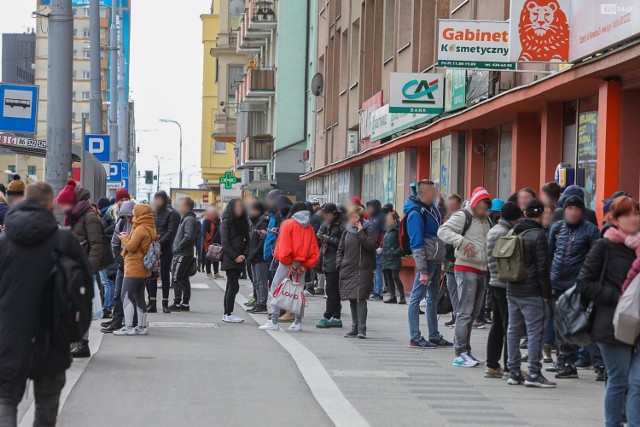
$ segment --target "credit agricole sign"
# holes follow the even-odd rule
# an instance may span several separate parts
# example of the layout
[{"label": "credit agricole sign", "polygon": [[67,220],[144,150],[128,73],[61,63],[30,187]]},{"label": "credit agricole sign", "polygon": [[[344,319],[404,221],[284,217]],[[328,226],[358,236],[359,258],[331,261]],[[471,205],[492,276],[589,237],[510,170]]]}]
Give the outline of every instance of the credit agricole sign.
[{"label": "credit agricole sign", "polygon": [[439,20],[438,57],[438,67],[469,68],[499,70],[515,70],[515,63],[509,62],[509,22],[483,21],[448,20]]}]

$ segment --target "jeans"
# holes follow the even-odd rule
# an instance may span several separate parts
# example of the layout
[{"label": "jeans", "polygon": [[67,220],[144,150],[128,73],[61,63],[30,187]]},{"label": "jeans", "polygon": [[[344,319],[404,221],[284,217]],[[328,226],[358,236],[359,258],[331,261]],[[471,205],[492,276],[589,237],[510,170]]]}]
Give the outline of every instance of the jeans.
[{"label": "jeans", "polygon": [[447,287],[452,305],[454,317],[457,310],[458,304],[457,282],[456,281],[454,272],[446,272],[446,279]]},{"label": "jeans", "polygon": [[540,362],[540,358],[544,340],[545,330],[547,323],[550,309],[549,304],[544,301],[541,297],[524,297],[508,296],[509,323],[507,335],[508,353],[508,366],[510,371],[515,372],[519,372],[521,367],[521,355],[519,347],[521,338],[525,332],[525,325],[528,344],[528,358],[529,370],[532,375],[539,375],[542,366]]},{"label": "jeans", "polygon": [[[171,281],[170,276],[173,256],[171,250],[161,253],[160,262],[160,274],[162,282],[162,299],[168,301],[169,297]],[[156,300],[157,298],[157,277],[153,277],[149,279],[148,278],[147,287],[149,295],[149,299]]]},{"label": "jeans", "polygon": [[[288,271],[288,267],[283,264],[279,264],[274,274],[270,289],[270,294],[273,294],[273,291],[286,279],[289,274]],[[278,323],[278,319],[280,311],[280,308],[276,306],[272,306],[271,315],[271,321],[276,324]],[[293,277],[292,280],[298,283],[303,287],[303,283],[299,283],[304,281],[304,276],[299,277]],[[300,323],[303,317],[303,313],[300,315],[295,315],[295,323]],[[302,309],[304,313],[304,305]]]},{"label": "jeans", "polygon": [[383,274],[385,281],[385,283],[389,290],[390,297],[396,297],[396,288],[400,298],[403,299],[405,298],[405,293],[403,284],[400,278],[400,270],[395,270],[383,269]]},{"label": "jeans", "polygon": [[327,272],[325,275],[325,292],[327,297],[325,311],[323,317],[328,320],[332,318],[339,319],[341,318],[341,311],[342,307],[339,288],[339,272]]},{"label": "jeans", "polygon": [[115,282],[107,277],[107,270],[100,270],[100,276],[104,291],[103,309],[106,311],[111,311],[113,304]]},{"label": "jeans", "polygon": [[459,356],[463,353],[471,354],[471,349],[470,340],[473,322],[477,317],[483,307],[483,303],[485,292],[486,275],[482,273],[456,271],[455,276],[458,286],[457,290],[458,296],[458,308],[456,311],[456,320],[454,332],[454,341],[455,355]]},{"label": "jeans", "polygon": [[620,343],[615,344],[598,342],[597,344],[602,354],[607,371],[608,379],[604,398],[605,422],[605,427],[617,427],[622,426],[621,419],[625,391],[628,390],[626,404],[627,426],[632,427],[640,426],[640,343],[634,347]]},{"label": "jeans", "polygon": [[118,270],[116,275],[114,295],[113,304],[113,308],[112,319],[124,319],[124,314],[122,298],[122,289],[124,274],[122,271]]},{"label": "jeans", "polygon": [[[55,427],[56,421],[58,411],[60,394],[66,380],[65,371],[40,378],[34,380],[35,414],[33,427]],[[27,382],[27,378],[20,378],[9,381],[0,381],[0,426],[5,427],[17,427],[17,407],[24,395]]]},{"label": "jeans", "polygon": [[239,291],[239,278],[242,271],[233,269],[235,270],[226,270],[227,278],[227,282],[225,290],[224,299],[224,315],[230,315],[233,313],[235,305],[235,300],[236,296]]},{"label": "jeans", "polygon": [[439,340],[442,336],[438,330],[437,315],[437,307],[439,290],[440,272],[440,264],[434,263],[427,263],[427,273],[429,277],[429,281],[423,285],[420,281],[420,272],[416,272],[416,277],[414,282],[408,306],[408,321],[409,325],[410,339],[417,342],[422,338],[422,334],[420,330],[419,319],[420,302],[426,297],[426,317],[429,333],[429,340],[434,342]]},{"label": "jeans", "polygon": [[256,297],[256,303],[262,305],[267,305],[268,289],[267,275],[268,267],[268,263],[265,262],[261,262],[256,264],[251,265],[254,288],[256,292],[255,299]]},{"label": "jeans", "polygon": [[147,279],[143,278],[137,278],[125,277],[123,282],[122,289],[125,325],[129,327],[133,326],[135,313],[137,307],[137,312],[138,326],[142,327],[146,327],[146,313],[147,311],[145,303],[145,286]]},{"label": "jeans", "polygon": [[188,306],[190,301],[191,293],[191,287],[188,272],[188,268],[194,256],[173,256],[172,263],[172,282],[174,290],[174,303],[178,305],[182,304]]},{"label": "jeans", "polygon": [[506,293],[506,289],[497,287],[489,286],[489,292],[492,294],[494,303],[493,320],[487,340],[487,355],[486,366],[495,369],[500,368],[500,359],[503,358],[503,366],[507,368],[508,352],[506,342],[506,333],[508,329],[508,306]]},{"label": "jeans", "polygon": [[382,296],[383,290],[383,279],[382,272],[381,255],[376,252],[375,255],[376,263],[376,267],[374,271],[373,282],[373,291],[374,295]]}]

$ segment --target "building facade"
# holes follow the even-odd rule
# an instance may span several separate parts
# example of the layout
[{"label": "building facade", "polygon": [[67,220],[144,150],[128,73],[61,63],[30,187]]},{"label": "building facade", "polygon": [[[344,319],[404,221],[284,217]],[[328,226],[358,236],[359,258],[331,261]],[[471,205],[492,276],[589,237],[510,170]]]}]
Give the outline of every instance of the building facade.
[{"label": "building facade", "polygon": [[2,83],[8,83],[30,85],[35,84],[35,46],[36,34],[34,32],[19,34],[2,34],[2,41],[3,51],[2,58]]}]

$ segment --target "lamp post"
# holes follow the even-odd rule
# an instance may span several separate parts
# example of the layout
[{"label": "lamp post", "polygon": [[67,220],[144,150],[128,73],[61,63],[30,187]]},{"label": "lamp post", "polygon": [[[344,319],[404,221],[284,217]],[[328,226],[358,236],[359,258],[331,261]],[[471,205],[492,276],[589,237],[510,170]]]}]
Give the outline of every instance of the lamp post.
[{"label": "lamp post", "polygon": [[162,158],[161,158],[156,155],[154,157],[156,158],[157,162],[157,191],[161,190],[160,189],[160,160],[162,160]]},{"label": "lamp post", "polygon": [[179,122],[175,120],[169,119],[160,119],[159,121],[163,123],[171,123],[175,124],[179,127],[180,135],[180,143],[179,147],[180,151],[179,158],[179,187],[182,188],[183,180],[183,174],[182,165],[183,155],[182,148],[183,142],[182,144],[183,139],[182,128]]}]

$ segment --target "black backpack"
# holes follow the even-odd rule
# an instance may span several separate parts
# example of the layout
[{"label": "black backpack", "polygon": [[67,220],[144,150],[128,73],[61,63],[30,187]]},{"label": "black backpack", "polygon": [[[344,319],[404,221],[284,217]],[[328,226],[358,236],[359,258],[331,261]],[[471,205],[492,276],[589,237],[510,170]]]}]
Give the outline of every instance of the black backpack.
[{"label": "black backpack", "polygon": [[79,261],[69,256],[66,248],[70,239],[76,239],[69,230],[58,230],[54,236],[55,248],[52,254],[54,262],[50,275],[50,282],[52,287],[51,310],[52,321],[51,325],[52,337],[55,341],[72,342],[79,341],[88,329],[92,319],[92,301],[94,294],[94,288],[85,266]]}]

